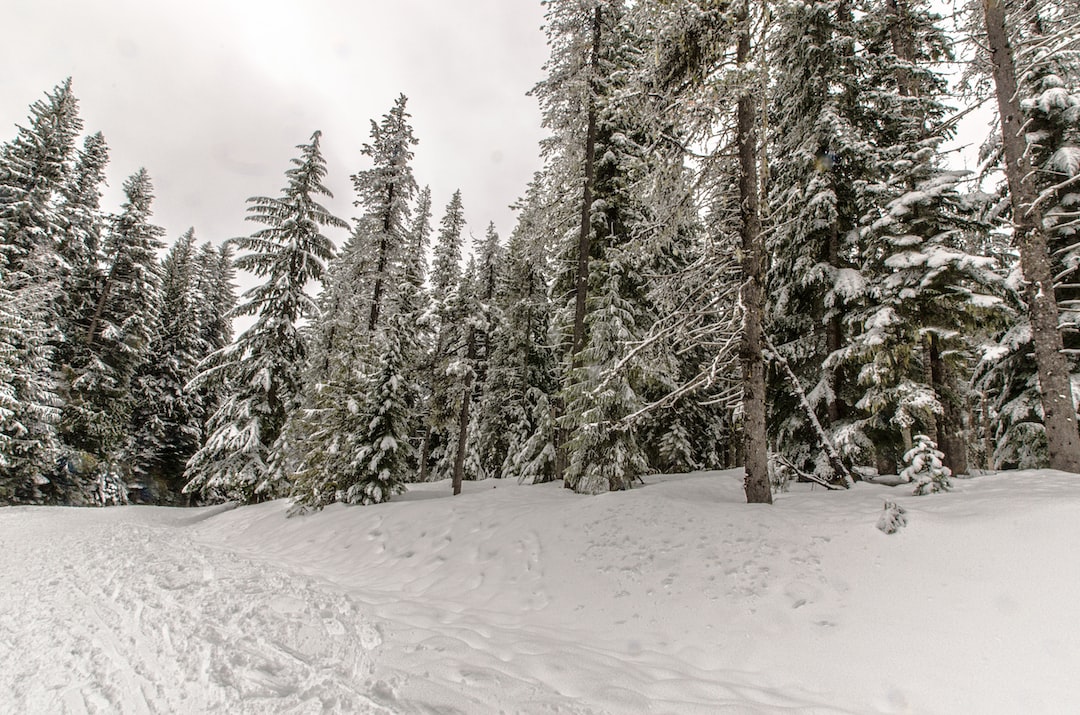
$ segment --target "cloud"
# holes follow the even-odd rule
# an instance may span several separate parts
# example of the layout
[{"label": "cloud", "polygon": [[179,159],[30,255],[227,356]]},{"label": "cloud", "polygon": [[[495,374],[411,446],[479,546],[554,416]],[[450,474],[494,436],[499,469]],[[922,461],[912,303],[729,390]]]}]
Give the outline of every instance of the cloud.
[{"label": "cloud", "polygon": [[542,135],[535,101],[524,94],[539,80],[546,53],[540,3],[520,0],[399,0],[395,3],[337,0],[246,2],[207,0],[167,3],[104,0],[88,3],[61,0],[10,0],[5,10],[6,38],[0,49],[0,63],[12,69],[0,89],[0,141],[6,141],[25,120],[27,104],[71,74],[88,131],[103,130],[111,148],[108,201],[117,206],[122,179],[143,165],[148,169],[156,185],[155,218],[175,237],[192,224],[201,239],[221,240],[251,231],[243,221],[246,197],[277,193],[297,144],[307,141],[314,129],[323,130],[334,210],[347,219],[355,214],[349,175],[366,167],[359,150],[368,139],[369,122],[387,112],[398,93],[408,94],[418,145],[414,166],[419,182],[432,184],[437,216],[455,188],[462,188],[470,230],[481,233],[491,219],[506,237],[514,219],[507,206],[520,195],[539,164],[537,142]]}]

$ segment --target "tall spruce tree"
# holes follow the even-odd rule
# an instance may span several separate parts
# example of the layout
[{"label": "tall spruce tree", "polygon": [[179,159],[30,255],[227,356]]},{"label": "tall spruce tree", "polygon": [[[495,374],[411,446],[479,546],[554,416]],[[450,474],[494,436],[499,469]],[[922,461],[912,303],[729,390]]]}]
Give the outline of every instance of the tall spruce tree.
[{"label": "tall spruce tree", "polygon": [[412,147],[417,144],[406,109],[407,97],[400,95],[391,109],[379,123],[371,121],[371,141],[364,146],[362,153],[371,159],[373,167],[352,176],[357,198],[354,204],[364,211],[354,230],[357,247],[369,262],[365,267],[365,294],[368,301],[367,330],[372,333],[379,324],[379,317],[386,297],[394,288],[392,272],[408,239],[409,229],[409,207],[418,190],[410,162],[413,157]]},{"label": "tall spruce tree", "polygon": [[[856,51],[860,40],[854,5],[848,0],[819,0],[787,3],[778,8],[771,46],[775,64],[773,94],[784,101],[775,103],[772,126],[769,201],[771,223],[769,251],[773,258],[767,286],[771,331],[797,377],[808,387],[809,402],[833,440],[839,439],[842,451],[868,446],[846,427],[857,417],[859,395],[852,366],[839,359],[851,340],[843,316],[866,301],[869,282],[858,268],[860,220],[874,205],[866,187],[878,179],[883,160],[870,134],[875,122],[862,102],[866,86],[868,55]],[[797,402],[779,376],[774,387],[771,432],[784,457],[802,469],[833,479],[833,467]]]},{"label": "tall spruce tree", "polygon": [[203,407],[196,391],[186,388],[197,373],[197,366],[210,352],[204,339],[201,310],[205,298],[199,286],[200,267],[193,229],[189,229],[174,244],[162,262],[162,292],[160,328],[133,383],[134,403],[131,425],[133,443],[129,451],[130,466],[136,478],[141,479],[157,501],[172,501],[178,497],[184,485],[183,476],[187,462],[200,445],[202,437]]},{"label": "tall spruce tree", "polygon": [[151,223],[153,187],[146,169],[140,169],[124,182],[125,201],[119,214],[112,218],[103,246],[105,267],[93,293],[92,312],[85,320],[85,331],[72,338],[78,341],[70,368],[61,426],[64,443],[76,451],[77,461],[96,460],[102,473],[125,472],[123,454],[130,442],[129,426],[134,404],[133,381],[138,370],[143,364],[160,327],[161,275],[157,254],[163,246],[163,229]]},{"label": "tall spruce tree", "polygon": [[225,373],[231,389],[208,423],[208,440],[187,464],[185,492],[199,492],[206,498],[223,498],[254,501],[285,495],[289,486],[270,478],[269,461],[271,447],[278,438],[289,413],[297,407],[302,367],[307,354],[300,321],[318,316],[317,305],[305,290],[310,282],[321,280],[333,252],[333,242],[321,232],[328,227],[346,228],[348,224],[334,216],[317,201],[319,196],[332,196],[322,183],[327,170],[320,149],[320,132],[315,132],[308,144],[298,146],[300,155],[286,173],[287,183],[279,198],[257,197],[249,198],[248,219],[265,226],[250,236],[230,241],[242,254],[235,261],[235,266],[267,280],[246,292],[234,315],[256,315],[255,323],[230,344],[203,361],[195,386]]},{"label": "tall spruce tree", "polygon": [[1080,437],[1077,432],[1076,395],[1070,388],[1076,379],[1076,298],[1075,185],[1080,165],[1080,127],[1074,90],[1080,83],[1076,54],[1080,37],[1068,6],[1036,1],[1009,6],[996,0],[984,0],[977,9],[978,34],[985,39],[985,71],[993,80],[1001,132],[995,139],[993,153],[1005,171],[1013,243],[1019,250],[1024,308],[1018,322],[1003,333],[996,348],[984,359],[980,384],[994,396],[992,412],[996,423],[994,466],[1049,466],[1080,472]]},{"label": "tall spruce tree", "polygon": [[67,491],[50,482],[56,459],[57,386],[53,366],[55,347],[63,337],[58,329],[61,319],[59,297],[63,294],[64,263],[59,250],[65,225],[58,207],[71,176],[76,137],[82,126],[69,79],[31,105],[28,126],[20,126],[14,139],[0,148],[0,270],[3,334],[0,338],[6,364],[0,445],[3,480],[0,495],[5,501],[39,501],[43,498],[65,500]]}]

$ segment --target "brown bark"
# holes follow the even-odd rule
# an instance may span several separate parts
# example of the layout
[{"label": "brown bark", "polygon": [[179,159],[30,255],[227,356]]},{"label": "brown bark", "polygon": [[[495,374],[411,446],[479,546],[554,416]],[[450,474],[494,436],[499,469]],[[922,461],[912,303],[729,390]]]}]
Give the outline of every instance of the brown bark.
[{"label": "brown bark", "polygon": [[426,482],[429,474],[429,462],[430,458],[431,442],[433,435],[433,429],[430,424],[426,428],[421,449],[419,477],[418,478],[421,483]]},{"label": "brown bark", "polygon": [[1026,294],[1051,468],[1080,473],[1080,435],[1078,435],[1067,362],[1062,352],[1063,342],[1058,326],[1059,314],[1055,296],[1051,266],[1041,212],[1035,204],[1037,194],[1032,170],[1027,156],[1013,54],[1007,34],[1005,9],[1002,0],[982,0],[983,11],[997,97],[1006,175],[1012,207],[1015,241],[1020,251],[1021,267],[1026,284]]},{"label": "brown bark", "polygon": [[601,9],[599,5],[594,10],[587,102],[588,106],[582,201],[578,244],[577,267],[575,277],[575,310],[571,351],[575,358],[585,346],[585,320],[589,273],[589,263],[591,248],[591,209],[593,202],[593,186],[595,179],[595,154],[597,135],[597,113],[595,101],[595,79],[599,69],[599,57],[602,23]]},{"label": "brown bark", "polygon": [[[592,37],[587,88],[587,122],[583,176],[583,189],[574,287],[575,307],[570,354],[572,367],[577,365],[579,355],[585,344],[585,323],[589,277],[591,245],[591,211],[594,200],[595,164],[596,145],[598,129],[595,97],[596,89],[596,77],[599,70],[600,44],[602,37],[602,9],[598,4],[594,10],[592,22]],[[564,429],[558,427],[555,431],[556,451],[555,469],[557,479],[563,480],[565,488],[573,488],[564,477],[569,460],[566,450],[567,436]],[[559,417],[562,413],[562,405],[557,401],[551,405]]]},{"label": "brown bark", "polygon": [[387,237],[392,227],[391,220],[391,215],[395,192],[395,186],[391,183],[387,190],[387,211],[383,219],[382,229],[382,237],[380,241],[371,308],[369,316],[368,327],[369,332],[374,332],[378,322],[381,301],[384,288],[384,274],[387,269],[389,261],[389,245]]},{"label": "brown bark", "polygon": [[[457,495],[461,493],[464,463],[466,448],[474,375],[471,369],[465,380],[458,420],[458,433],[452,481],[453,494]],[[467,337],[467,358],[470,363],[470,368],[476,357],[476,343],[474,329],[469,327]]]},{"label": "brown bark", "polygon": [[85,337],[85,344],[88,348],[93,345],[95,339],[98,326],[101,320],[108,297],[112,287],[115,282],[116,274],[120,257],[118,255],[111,266],[93,315]]},{"label": "brown bark", "polygon": [[[745,475],[744,486],[747,503],[772,503],[771,486],[768,474],[768,457],[766,427],[765,363],[763,354],[764,280],[764,264],[759,207],[758,151],[756,125],[756,103],[750,87],[744,87],[737,101],[737,140],[739,159],[739,178],[743,284],[741,289],[743,308],[743,333],[740,351],[743,371],[743,422]],[[748,15],[749,0],[745,0],[739,11],[740,28],[737,44],[737,63],[743,67],[749,62],[751,48]]]},{"label": "brown bark", "polygon": [[942,407],[942,414],[936,417],[938,444],[944,455],[943,463],[950,468],[954,474],[964,474],[968,473],[967,444],[964,435],[962,412],[954,397],[956,391],[951,371],[941,354],[940,338],[931,332],[928,339],[928,349],[931,383]]},{"label": "brown bark", "polygon": [[[910,26],[910,17],[904,0],[886,0],[887,13],[891,18],[889,30],[894,53],[899,58],[907,62],[915,62],[915,51],[912,30]],[[896,73],[897,83],[902,96],[918,96],[918,84],[907,68],[897,68]]]}]

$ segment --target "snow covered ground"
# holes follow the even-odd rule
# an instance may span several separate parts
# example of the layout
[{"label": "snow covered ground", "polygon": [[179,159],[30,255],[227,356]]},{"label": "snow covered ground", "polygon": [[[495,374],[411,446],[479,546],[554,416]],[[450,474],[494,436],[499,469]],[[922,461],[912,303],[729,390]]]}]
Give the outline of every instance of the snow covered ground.
[{"label": "snow covered ground", "polygon": [[[774,507],[744,505],[739,475],[732,471],[650,478],[648,486],[625,493],[582,498],[552,485],[528,488],[504,482],[466,483],[464,495],[451,499],[447,483],[417,486],[398,501],[374,507],[332,507],[319,514],[287,519],[285,501],[232,510],[135,507],[104,509],[0,508],[0,713],[415,713],[419,714],[850,713],[1076,713],[1080,707],[1080,477],[1056,472],[1012,472],[959,481],[953,493],[912,498],[908,489],[862,484],[848,493],[801,490],[779,496]],[[891,537],[874,528],[885,498],[906,507],[910,524]]]}]

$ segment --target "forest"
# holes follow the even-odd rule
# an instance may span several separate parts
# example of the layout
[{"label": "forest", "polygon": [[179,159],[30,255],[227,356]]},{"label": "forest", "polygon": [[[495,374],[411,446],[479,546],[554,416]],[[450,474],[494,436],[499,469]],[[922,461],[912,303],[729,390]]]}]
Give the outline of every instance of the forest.
[{"label": "forest", "polygon": [[[744,467],[747,502],[766,502],[795,479],[837,490],[890,474],[922,493],[949,489],[951,476],[986,470],[1047,467],[1080,473],[1076,402],[1080,392],[1080,1],[984,0],[948,5],[920,0],[662,0],[544,0],[549,57],[533,95],[544,116],[543,167],[520,193],[516,226],[504,242],[493,226],[466,246],[463,196],[457,191],[441,212],[412,170],[414,135],[404,94],[376,119],[351,177],[358,218],[348,222],[325,208],[327,166],[316,130],[297,149],[277,195],[248,199],[251,235],[201,243],[193,228],[171,242],[153,221],[154,185],[144,169],[126,179],[118,211],[101,205],[109,148],[102,133],[85,133],[72,78],[44,94],[0,153],[0,504],[199,504],[292,498],[294,512],[388,501],[416,482],[494,479],[561,483],[582,494],[627,490],[650,474]],[[978,111],[994,117],[986,136],[956,136],[960,119]],[[977,169],[961,171],[958,153],[977,150]],[[254,286],[237,296],[237,272],[254,275]],[[349,231],[340,247],[327,236],[330,229]]]}]

